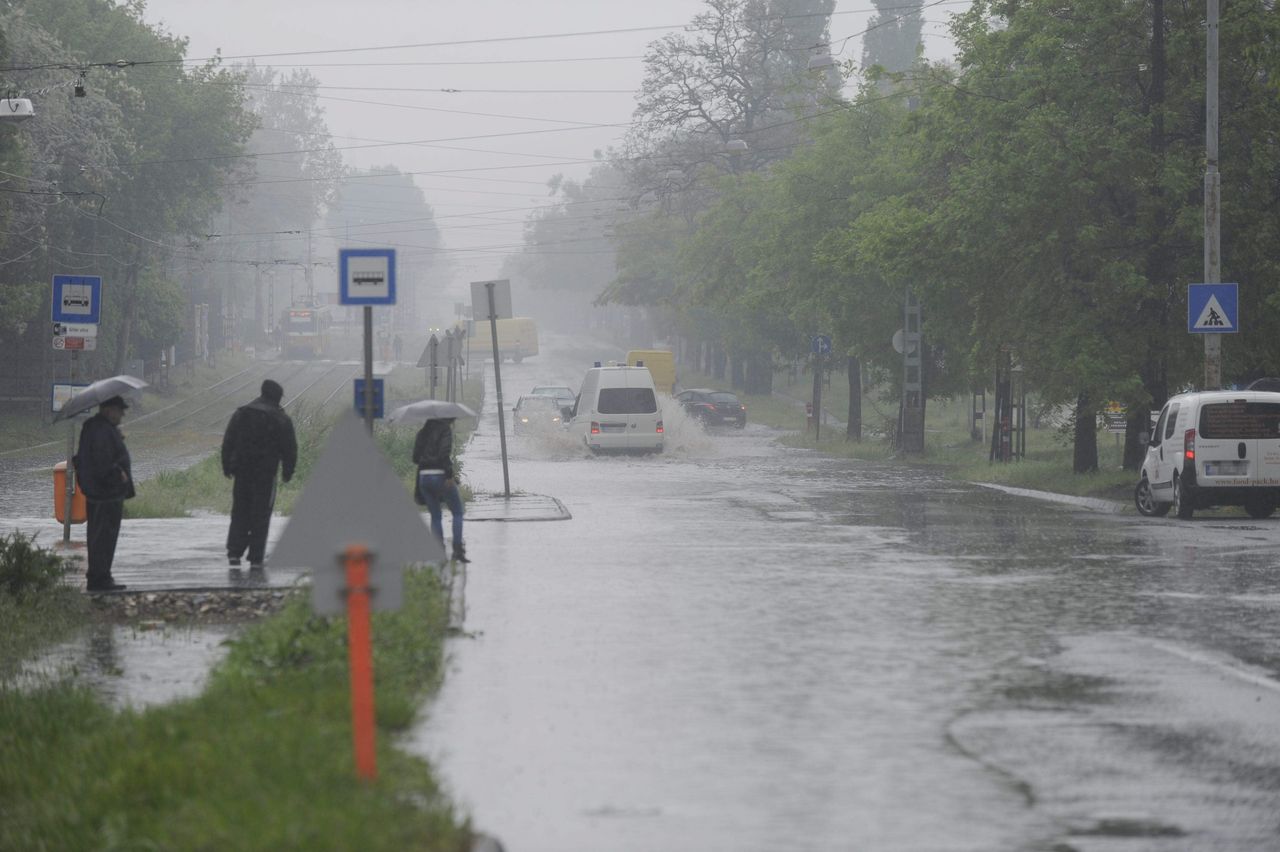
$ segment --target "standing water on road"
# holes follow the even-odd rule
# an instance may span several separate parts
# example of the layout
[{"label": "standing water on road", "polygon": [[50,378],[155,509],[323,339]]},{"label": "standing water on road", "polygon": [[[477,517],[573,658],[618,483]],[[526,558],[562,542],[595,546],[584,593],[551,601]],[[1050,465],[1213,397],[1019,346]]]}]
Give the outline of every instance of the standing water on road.
[{"label": "standing water on road", "polygon": [[[1280,578],[1273,553],[1280,539],[1273,525],[1158,523],[1071,510],[948,481],[932,471],[835,460],[779,446],[768,429],[749,424],[744,432],[668,436],[668,452],[652,457],[596,458],[556,437],[509,436],[512,490],[556,496],[574,515],[564,523],[469,523],[465,637],[454,641],[445,684],[410,743],[437,762],[459,804],[512,850],[780,850],[1259,849],[1274,841],[1280,780],[1280,664]],[[491,405],[465,455],[464,477],[478,491],[502,491],[496,416]],[[544,364],[503,365],[507,394],[555,378],[576,380],[582,368],[544,358]]]}]

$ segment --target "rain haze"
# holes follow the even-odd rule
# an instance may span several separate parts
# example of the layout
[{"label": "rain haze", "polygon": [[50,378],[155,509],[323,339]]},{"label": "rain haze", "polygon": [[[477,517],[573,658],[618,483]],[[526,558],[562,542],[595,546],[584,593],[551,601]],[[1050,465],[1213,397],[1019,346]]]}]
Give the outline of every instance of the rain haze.
[{"label": "rain haze", "polygon": [[[171,0],[148,1],[146,18],[189,40],[188,56],[195,60],[220,54],[228,63],[252,62],[284,71],[305,67],[319,80],[318,102],[345,162],[363,168],[391,165],[413,174],[434,212],[461,281],[497,278],[504,256],[523,245],[523,223],[530,212],[548,204],[548,183],[555,174],[581,181],[599,156],[619,147],[632,117],[648,44],[681,30],[707,6],[694,0],[661,0],[645,4],[582,2],[379,3],[375,14],[365,14],[349,3],[258,3],[236,0],[215,5]],[[831,51],[839,60],[860,62],[862,34],[876,10],[867,0],[840,0],[830,21]],[[968,2],[926,3],[923,45],[930,58],[947,58],[951,48],[945,21]]]},{"label": "rain haze", "polygon": [[472,852],[1280,852],[1280,183],[1280,12],[1272,0],[1198,4],[1118,0],[698,0],[424,3],[11,0],[0,17],[0,461],[0,849],[337,850]]}]

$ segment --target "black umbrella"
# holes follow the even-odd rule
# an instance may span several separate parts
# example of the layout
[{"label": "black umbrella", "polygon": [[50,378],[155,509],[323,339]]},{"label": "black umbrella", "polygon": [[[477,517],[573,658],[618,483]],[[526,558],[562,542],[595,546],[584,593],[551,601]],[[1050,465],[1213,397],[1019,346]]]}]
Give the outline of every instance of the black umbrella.
[{"label": "black umbrella", "polygon": [[130,375],[119,375],[93,382],[68,400],[54,417],[54,422],[72,417],[88,410],[115,396],[134,396],[149,383]]}]

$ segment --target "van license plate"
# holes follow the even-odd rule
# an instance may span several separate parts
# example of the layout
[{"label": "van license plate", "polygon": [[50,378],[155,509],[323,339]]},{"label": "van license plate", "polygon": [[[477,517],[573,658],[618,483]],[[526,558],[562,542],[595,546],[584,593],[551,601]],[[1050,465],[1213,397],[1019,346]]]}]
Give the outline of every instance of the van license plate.
[{"label": "van license plate", "polygon": [[1247,475],[1249,468],[1249,464],[1248,460],[1233,460],[1231,461],[1223,461],[1211,463],[1206,463],[1204,468],[1206,476],[1236,476]]}]

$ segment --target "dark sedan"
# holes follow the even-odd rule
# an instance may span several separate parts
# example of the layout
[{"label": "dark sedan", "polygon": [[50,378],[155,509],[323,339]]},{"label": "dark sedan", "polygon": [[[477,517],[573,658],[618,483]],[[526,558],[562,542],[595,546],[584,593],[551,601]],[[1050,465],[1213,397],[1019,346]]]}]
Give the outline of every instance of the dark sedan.
[{"label": "dark sedan", "polygon": [[734,393],[703,388],[683,390],[675,396],[686,412],[702,421],[706,425],[713,426],[728,425],[743,429],[746,424],[746,407]]}]

